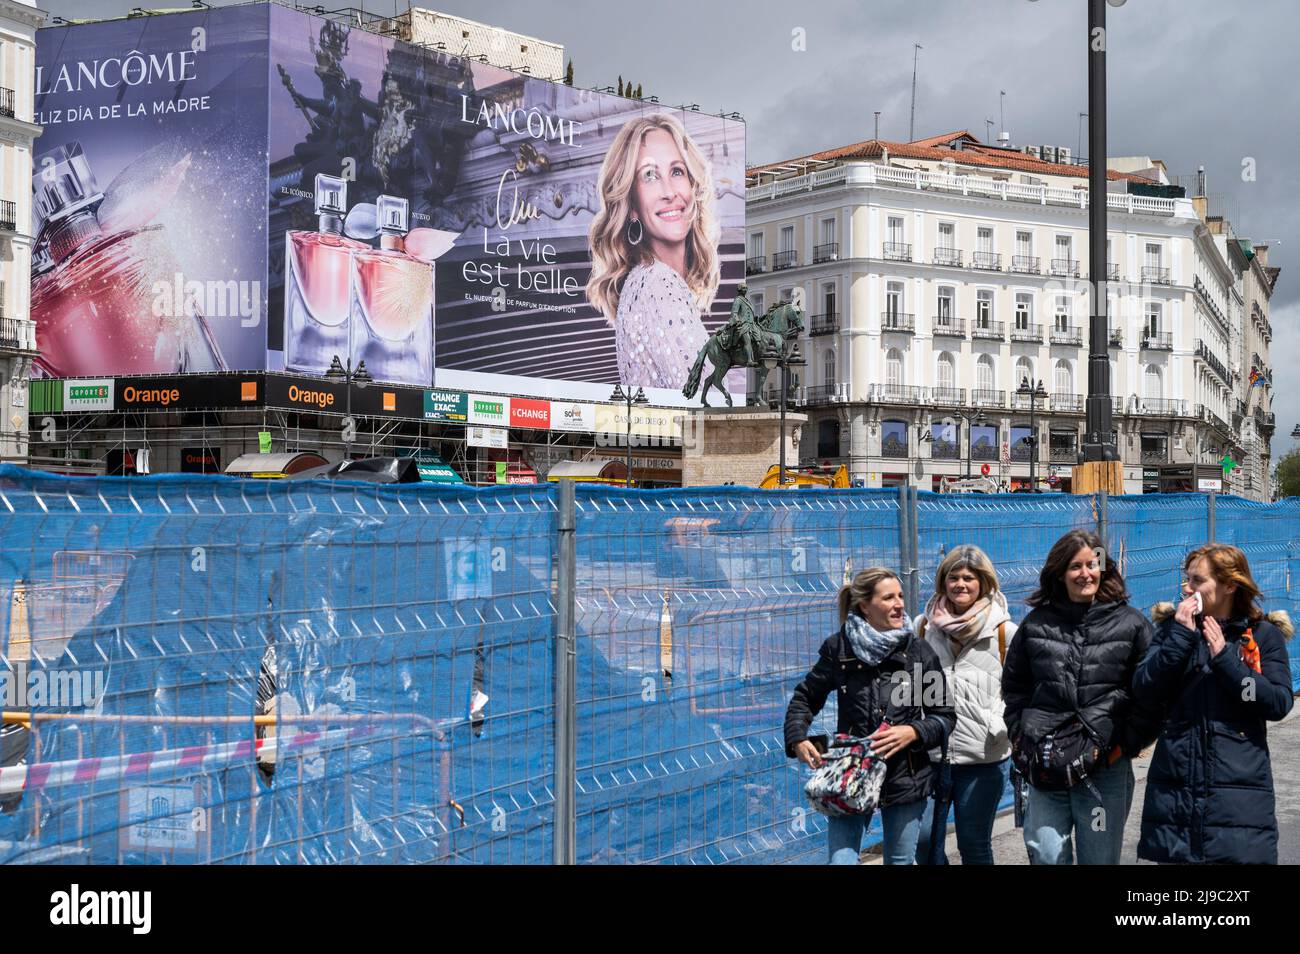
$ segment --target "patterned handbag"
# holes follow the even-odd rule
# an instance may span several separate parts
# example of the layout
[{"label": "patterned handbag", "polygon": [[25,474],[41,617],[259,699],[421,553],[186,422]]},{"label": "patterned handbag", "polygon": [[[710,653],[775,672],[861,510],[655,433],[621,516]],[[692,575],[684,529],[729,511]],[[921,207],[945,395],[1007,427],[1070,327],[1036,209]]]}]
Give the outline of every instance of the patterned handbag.
[{"label": "patterned handbag", "polygon": [[[816,770],[805,786],[805,794],[816,810],[830,817],[839,817],[851,815],[870,815],[877,807],[887,768],[885,761],[873,755],[868,738],[839,733],[823,756],[823,766]],[[880,728],[889,728],[883,722]]]}]

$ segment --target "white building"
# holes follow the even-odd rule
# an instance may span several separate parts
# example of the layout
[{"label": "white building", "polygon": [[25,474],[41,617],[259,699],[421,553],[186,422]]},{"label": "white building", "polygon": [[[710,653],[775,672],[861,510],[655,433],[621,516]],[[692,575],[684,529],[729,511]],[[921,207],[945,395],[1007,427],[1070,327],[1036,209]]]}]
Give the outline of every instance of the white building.
[{"label": "white building", "polygon": [[403,40],[428,48],[442,50],[453,55],[479,59],[488,64],[548,80],[562,81],[565,71],[563,45],[517,33],[464,18],[416,7],[401,15],[368,23],[367,28],[394,35]]},{"label": "white building", "polygon": [[26,395],[26,378],[36,347],[34,323],[30,320],[31,216],[32,144],[42,130],[32,122],[35,61],[35,33],[46,17],[33,3],[22,0],[0,0],[0,462],[25,463],[28,455]]},{"label": "white building", "polygon": [[[927,489],[983,465],[1010,489],[1028,485],[1031,450],[1029,400],[1015,394],[1022,381],[1041,382],[1048,397],[1034,400],[1038,479],[1066,490],[1082,439],[1088,356],[1087,168],[1072,163],[1068,148],[1032,147],[1028,152],[983,145],[965,131],[907,143],[874,140],[749,170],[747,273],[756,307],[800,295],[810,319],[801,397],[811,418],[800,446],[807,461],[845,462],[854,478],[876,487],[910,480]],[[1230,304],[1235,285],[1230,264],[1196,201],[1178,197],[1159,162],[1132,156],[1108,171],[1110,356],[1114,422],[1128,492],[1195,489],[1197,478],[1216,477],[1223,454],[1244,455],[1241,435],[1232,425],[1241,362],[1232,360],[1246,306]],[[1268,493],[1256,480],[1254,496]]]}]

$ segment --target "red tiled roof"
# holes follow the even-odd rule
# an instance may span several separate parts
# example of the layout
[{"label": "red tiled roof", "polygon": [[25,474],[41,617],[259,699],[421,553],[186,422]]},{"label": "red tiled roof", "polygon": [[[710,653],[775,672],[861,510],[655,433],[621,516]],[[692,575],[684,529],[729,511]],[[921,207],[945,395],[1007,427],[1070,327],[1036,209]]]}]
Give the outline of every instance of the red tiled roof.
[{"label": "red tiled roof", "polygon": [[[1025,153],[989,146],[978,142],[969,132],[963,130],[907,143],[878,140],[869,140],[823,151],[782,162],[770,163],[748,169],[747,175],[768,171],[784,166],[810,162],[817,163],[834,162],[852,159],[882,159],[887,152],[889,158],[916,159],[935,161],[950,161],[958,165],[992,170],[1000,169],[1087,179],[1088,166],[1047,162]],[[1108,180],[1150,181],[1137,175],[1107,169]],[[942,148],[935,144],[951,142],[963,138],[962,149]]]}]

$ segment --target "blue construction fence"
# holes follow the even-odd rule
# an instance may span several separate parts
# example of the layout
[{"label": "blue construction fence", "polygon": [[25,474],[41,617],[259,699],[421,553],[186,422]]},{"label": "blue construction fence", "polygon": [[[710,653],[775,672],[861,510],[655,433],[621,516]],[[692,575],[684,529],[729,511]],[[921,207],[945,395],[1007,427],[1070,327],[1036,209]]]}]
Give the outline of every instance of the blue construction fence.
[{"label": "blue construction fence", "polygon": [[[556,831],[555,689],[559,496],[554,487],[449,488],[172,475],[144,478],[65,478],[0,466],[0,778],[0,863],[551,863]],[[579,863],[763,863],[817,861],[825,854],[824,824],[802,798],[806,769],[785,757],[781,723],[788,696],[836,625],[834,597],[848,575],[868,565],[904,566],[913,547],[922,601],[944,552],[957,543],[976,542],[993,557],[1017,621],[1051,542],[1072,527],[1097,528],[1103,506],[1096,496],[918,495],[912,545],[900,533],[900,495],[892,491],[763,492],[735,487],[641,492],[579,485],[576,504],[576,842]],[[1208,538],[1208,498],[1192,494],[1110,498],[1104,505],[1109,544],[1139,608],[1176,597],[1184,553]],[[1218,497],[1214,536],[1245,549],[1268,608],[1295,611],[1290,579],[1300,567],[1300,500],[1268,505]],[[818,724],[834,729],[833,699]]]}]

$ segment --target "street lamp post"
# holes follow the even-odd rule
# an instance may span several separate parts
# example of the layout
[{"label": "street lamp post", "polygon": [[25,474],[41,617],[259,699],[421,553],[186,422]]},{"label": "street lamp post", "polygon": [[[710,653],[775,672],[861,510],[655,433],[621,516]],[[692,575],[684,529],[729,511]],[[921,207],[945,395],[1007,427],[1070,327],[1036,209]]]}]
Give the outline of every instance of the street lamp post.
[{"label": "street lamp post", "polygon": [[621,384],[617,384],[610,398],[611,403],[621,404],[625,405],[626,429],[626,481],[629,488],[632,483],[632,452],[631,441],[632,419],[632,407],[647,405],[649,402],[642,387],[638,387],[634,395],[630,387],[626,393],[622,389]]},{"label": "street lamp post", "polygon": [[973,412],[960,411],[956,412],[966,424],[968,450],[967,457],[966,479],[971,479],[972,475],[973,433],[973,426],[983,426],[987,419],[981,407]]},{"label": "street lamp post", "polygon": [[1015,393],[1021,396],[1028,396],[1030,405],[1030,434],[1028,441],[1030,452],[1029,468],[1030,474],[1030,493],[1037,493],[1036,478],[1037,434],[1035,419],[1036,400],[1046,398],[1047,393],[1040,379],[1032,388],[1028,377],[1022,377],[1022,383]]},{"label": "street lamp post", "polygon": [[764,365],[768,371],[780,367],[780,398],[779,402],[780,420],[778,488],[784,488],[786,467],[785,420],[789,389],[789,368],[794,367],[804,367],[806,363],[796,342],[790,352],[786,354],[774,348],[765,352],[762,359]]},{"label": "street lamp post", "polygon": [[[336,353],[324,377],[328,380],[337,383],[344,383],[346,387],[346,405],[344,431],[346,436],[349,432],[349,428],[353,426],[351,414],[351,393],[353,384],[363,389],[374,380],[365,367],[364,360],[359,361],[355,369],[353,369],[350,356],[345,366]],[[350,460],[351,450],[351,440],[344,439],[345,460]]]}]

